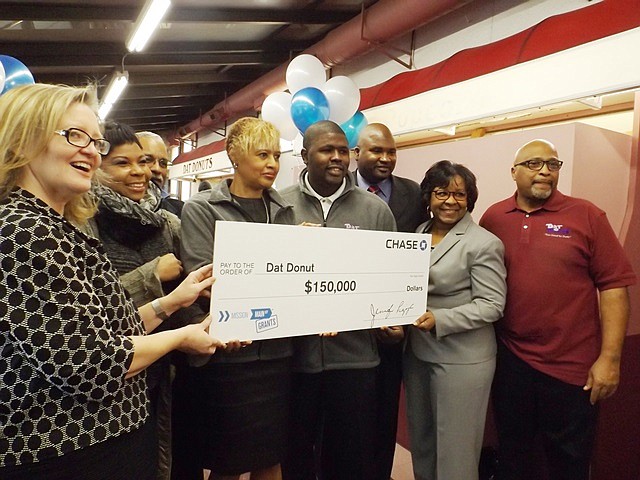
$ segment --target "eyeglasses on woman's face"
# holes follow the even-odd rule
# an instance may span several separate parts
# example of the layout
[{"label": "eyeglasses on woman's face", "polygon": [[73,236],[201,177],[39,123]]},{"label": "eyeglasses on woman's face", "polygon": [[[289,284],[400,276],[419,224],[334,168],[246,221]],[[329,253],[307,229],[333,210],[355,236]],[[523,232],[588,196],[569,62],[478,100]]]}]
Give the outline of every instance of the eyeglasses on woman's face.
[{"label": "eyeglasses on woman's face", "polygon": [[455,201],[463,201],[467,199],[467,193],[462,191],[458,191],[452,192],[445,190],[435,190],[431,192],[437,200],[443,201],[447,201],[452,195]]},{"label": "eyeglasses on woman's face", "polygon": [[70,129],[56,130],[54,133],[65,137],[68,143],[79,148],[86,148],[93,142],[98,153],[102,155],[108,155],[110,148],[110,142],[103,138],[97,139],[92,138],[88,133],[78,128],[68,128]]}]

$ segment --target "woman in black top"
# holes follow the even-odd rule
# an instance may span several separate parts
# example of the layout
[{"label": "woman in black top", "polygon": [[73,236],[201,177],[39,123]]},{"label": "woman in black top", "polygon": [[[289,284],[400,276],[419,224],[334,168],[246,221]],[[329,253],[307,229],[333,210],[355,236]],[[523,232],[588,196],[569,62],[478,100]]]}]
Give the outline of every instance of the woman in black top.
[{"label": "woman in black top", "polygon": [[96,214],[88,223],[92,235],[101,240],[113,265],[122,277],[123,284],[132,296],[134,303],[139,306],[165,294],[178,286],[183,267],[178,259],[180,247],[180,221],[177,216],[161,208],[161,191],[150,181],[152,158],[144,152],[141,143],[134,130],[128,125],[109,121],[105,126],[104,136],[111,146],[109,152],[102,156],[102,163],[96,175],[98,182],[94,182],[92,191],[96,198],[98,209]]},{"label": "woman in black top", "polygon": [[95,114],[95,93],[90,89],[37,84],[15,88],[0,97],[0,279],[0,477],[4,479],[155,479],[154,444],[149,448],[148,406],[145,368],[172,349],[211,354],[219,343],[205,332],[210,321],[152,335],[146,335],[177,309],[189,305],[213,283],[210,266],[193,273],[174,292],[136,310],[99,242],[74,227],[93,215],[95,208],[87,194],[102,154],[107,152],[110,144],[104,140]]},{"label": "woman in black top", "polygon": [[[98,212],[88,223],[90,233],[101,241],[109,260],[121,276],[122,284],[130,294],[135,305],[139,307],[172,291],[180,283],[182,268],[179,258],[180,222],[177,216],[161,208],[161,191],[151,180],[153,159],[143,151],[142,145],[134,130],[128,125],[109,121],[105,126],[104,137],[110,144],[110,151],[102,157],[102,163],[92,190],[98,205]],[[172,462],[171,382],[169,364],[169,356],[165,356],[147,370],[148,391],[151,402],[151,413],[157,424],[157,431],[159,463],[159,480],[169,479]],[[160,326],[160,331],[186,324],[184,310],[179,310]]]},{"label": "woman in black top", "polygon": [[[192,371],[193,387],[192,391],[200,406],[196,420],[199,428],[198,443],[201,447],[202,467],[212,470],[212,479],[238,479],[240,474],[251,471],[251,480],[276,480],[281,478],[280,466],[286,442],[289,408],[291,339],[259,340],[237,351],[218,351],[207,364]],[[212,255],[216,222],[223,221],[294,224],[292,207],[284,201],[272,187],[279,170],[280,145],[278,131],[270,123],[254,118],[242,118],[232,125],[228,131],[226,144],[227,152],[235,170],[234,178],[215,184],[212,189],[197,193],[186,203],[182,213],[182,240],[181,258],[187,271],[192,271],[209,262]],[[203,312],[209,312],[209,304],[198,302]]]}]

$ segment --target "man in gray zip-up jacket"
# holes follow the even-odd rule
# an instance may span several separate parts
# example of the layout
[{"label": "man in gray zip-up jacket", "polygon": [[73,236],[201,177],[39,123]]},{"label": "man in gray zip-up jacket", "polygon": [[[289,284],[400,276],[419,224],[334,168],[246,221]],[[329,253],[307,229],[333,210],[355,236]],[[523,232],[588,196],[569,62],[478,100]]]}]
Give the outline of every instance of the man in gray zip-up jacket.
[{"label": "man in gray zip-up jacket", "polygon": [[[341,332],[335,336],[307,336],[294,338],[294,382],[292,419],[293,423],[288,458],[283,467],[283,478],[294,480],[314,479],[319,472],[323,479],[367,480],[371,478],[374,455],[373,442],[375,435],[375,368],[379,362],[375,335],[372,330]],[[296,223],[307,222],[325,227],[391,231],[396,231],[394,216],[384,201],[355,186],[354,178],[349,171],[349,150],[346,138],[339,126],[332,122],[326,121],[314,124],[305,131],[302,155],[307,168],[301,173],[299,184],[281,191],[282,197],[294,206]],[[315,471],[314,452],[320,452],[320,472]],[[327,245],[327,256],[335,248],[346,248],[346,245]]]}]

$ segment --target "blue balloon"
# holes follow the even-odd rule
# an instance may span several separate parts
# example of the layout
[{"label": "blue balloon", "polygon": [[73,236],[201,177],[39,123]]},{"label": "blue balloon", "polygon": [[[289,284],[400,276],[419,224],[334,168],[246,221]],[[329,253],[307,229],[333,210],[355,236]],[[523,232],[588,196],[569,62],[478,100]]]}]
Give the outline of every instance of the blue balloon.
[{"label": "blue balloon", "polygon": [[9,90],[18,86],[31,84],[35,83],[33,76],[27,67],[20,61],[13,57],[5,55],[0,55],[0,64],[1,62],[5,72],[5,78],[4,87],[0,93],[0,95],[3,94]]},{"label": "blue balloon", "polygon": [[357,145],[357,143],[360,132],[368,123],[367,119],[361,111],[357,111],[349,120],[342,124],[340,126],[345,133],[349,144],[349,148],[355,148]]},{"label": "blue balloon", "polygon": [[293,95],[291,103],[291,116],[294,123],[298,129],[303,135],[309,126],[319,121],[328,120],[329,116],[329,104],[327,99],[322,91],[314,87],[308,87],[300,90]]}]

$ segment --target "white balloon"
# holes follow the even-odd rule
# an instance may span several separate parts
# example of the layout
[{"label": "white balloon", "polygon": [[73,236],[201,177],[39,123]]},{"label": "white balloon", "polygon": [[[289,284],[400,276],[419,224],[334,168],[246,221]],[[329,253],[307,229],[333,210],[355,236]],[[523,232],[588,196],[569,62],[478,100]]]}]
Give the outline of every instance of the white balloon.
[{"label": "white balloon", "polygon": [[357,86],[352,80],[345,76],[337,76],[328,80],[322,89],[329,103],[330,113],[329,119],[339,124],[344,123],[352,117],[358,109],[360,102],[360,92]]},{"label": "white balloon", "polygon": [[304,88],[309,87],[322,88],[326,81],[326,74],[324,66],[320,60],[312,55],[303,54],[294,58],[288,65],[286,73],[286,82],[291,95]]},{"label": "white balloon", "polygon": [[1,62],[0,63],[0,92],[2,92],[4,88],[5,80],[5,71],[3,66]]},{"label": "white balloon", "polygon": [[262,116],[263,120],[270,122],[279,130],[281,138],[285,140],[292,141],[299,132],[293,121],[290,112],[292,95],[287,92],[276,92],[267,96],[262,105]]},{"label": "white balloon", "polygon": [[294,137],[292,151],[293,149],[293,155],[296,156],[300,157],[301,155],[301,151],[303,147],[303,138],[302,134],[298,132],[297,136],[295,138]]}]

